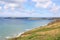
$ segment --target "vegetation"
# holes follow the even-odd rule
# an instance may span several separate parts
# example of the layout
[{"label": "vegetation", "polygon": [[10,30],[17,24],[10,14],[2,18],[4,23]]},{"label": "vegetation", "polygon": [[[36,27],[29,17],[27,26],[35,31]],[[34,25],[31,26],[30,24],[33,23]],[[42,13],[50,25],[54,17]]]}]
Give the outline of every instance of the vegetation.
[{"label": "vegetation", "polygon": [[57,21],[54,21],[50,23],[47,25],[37,28],[31,30],[24,33],[20,36],[16,38],[8,39],[11,40],[60,40],[60,20],[55,20]]}]

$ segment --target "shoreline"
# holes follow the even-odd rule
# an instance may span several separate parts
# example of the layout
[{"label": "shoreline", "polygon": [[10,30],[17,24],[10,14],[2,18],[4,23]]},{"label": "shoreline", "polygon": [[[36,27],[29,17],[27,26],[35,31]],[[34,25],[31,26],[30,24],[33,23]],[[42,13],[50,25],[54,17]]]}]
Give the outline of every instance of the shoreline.
[{"label": "shoreline", "polygon": [[34,28],[30,29],[25,29],[26,31],[18,33],[18,34],[11,36],[4,37],[7,39],[15,38],[19,37],[19,36],[27,31],[34,29]]},{"label": "shoreline", "polygon": [[[8,40],[9,39],[16,38],[20,36],[22,35],[20,34],[26,33],[24,32],[37,28],[39,28],[37,27],[29,29],[25,29],[26,31],[18,33],[18,34],[11,36],[4,37]],[[40,28],[42,26],[46,26],[48,24],[43,25],[39,26]],[[49,21],[49,23],[50,23],[50,22]]]},{"label": "shoreline", "polygon": [[[7,37],[5,37],[6,39],[12,39],[12,38],[16,38],[19,37],[21,34],[25,33],[25,32],[39,27],[36,27],[31,29],[26,29],[26,31],[23,32],[21,32],[13,36],[7,36]],[[44,26],[47,25],[47,24],[41,26]],[[40,26],[39,26],[40,27]]]},{"label": "shoreline", "polygon": [[22,32],[13,36],[8,36],[4,38],[6,39],[17,38],[18,37],[25,32]]}]

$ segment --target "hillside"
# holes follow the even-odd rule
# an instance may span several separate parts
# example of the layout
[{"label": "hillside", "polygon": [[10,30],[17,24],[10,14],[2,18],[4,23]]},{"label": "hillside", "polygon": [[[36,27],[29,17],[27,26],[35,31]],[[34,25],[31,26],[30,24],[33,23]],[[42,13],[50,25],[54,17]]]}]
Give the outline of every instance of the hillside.
[{"label": "hillside", "polygon": [[24,33],[20,36],[16,38],[8,39],[11,40],[60,40],[60,20],[56,20],[44,26],[37,28],[31,30]]}]

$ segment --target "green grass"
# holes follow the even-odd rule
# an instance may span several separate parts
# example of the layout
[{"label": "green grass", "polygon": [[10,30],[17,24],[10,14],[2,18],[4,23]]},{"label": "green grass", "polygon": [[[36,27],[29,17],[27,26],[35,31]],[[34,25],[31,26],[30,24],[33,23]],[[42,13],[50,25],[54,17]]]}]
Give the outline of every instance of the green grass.
[{"label": "green grass", "polygon": [[46,31],[57,29],[59,29],[60,27],[60,26],[53,28],[45,28],[37,29],[33,31],[29,31],[25,33],[30,34],[37,32]]},{"label": "green grass", "polygon": [[[60,33],[59,36],[55,37],[53,37],[47,34],[43,35],[38,34],[38,35],[34,33],[36,32],[47,31],[53,30],[56,29],[60,29],[60,25],[59,27],[53,28],[45,28],[32,32],[31,35],[23,38],[18,39],[21,40],[60,40]],[[42,37],[41,38],[41,36],[42,36]]]},{"label": "green grass", "polygon": [[56,29],[59,29],[60,27],[60,26],[56,28],[45,28],[32,32],[31,35],[30,35],[26,37],[20,37],[16,39],[19,40],[60,40],[60,34],[58,35],[55,36],[57,37],[53,37],[47,34],[44,35],[40,34],[35,34],[35,32],[38,32],[45,31],[43,32],[48,31]]},{"label": "green grass", "polygon": [[[60,21],[59,24],[57,24],[58,22],[56,22],[52,24],[50,23],[53,26],[49,27],[50,25],[44,26],[39,28],[36,28],[26,32],[22,35],[16,39],[15,38],[10,40],[60,40]],[[53,30],[54,34],[50,34],[52,30],[59,29],[55,31],[58,31],[58,33],[55,34],[55,32]],[[42,34],[36,34],[37,32],[44,32],[45,34],[42,33]],[[45,32],[47,32],[48,30],[49,34],[48,33],[45,33]],[[27,34],[30,34],[28,36],[26,36]],[[56,24],[56,25],[53,25],[53,24]],[[24,35],[25,35],[25,36]],[[23,36],[23,37],[22,37]]]}]

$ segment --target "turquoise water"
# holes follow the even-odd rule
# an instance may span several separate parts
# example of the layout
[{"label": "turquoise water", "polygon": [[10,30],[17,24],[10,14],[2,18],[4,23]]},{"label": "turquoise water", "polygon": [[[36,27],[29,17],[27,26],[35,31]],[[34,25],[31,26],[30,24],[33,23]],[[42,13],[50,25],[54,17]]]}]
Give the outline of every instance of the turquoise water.
[{"label": "turquoise water", "polygon": [[9,36],[13,36],[21,32],[27,31],[27,29],[31,29],[37,27],[47,24],[53,20],[32,20],[20,19],[0,19],[0,40],[4,40],[5,37]]}]

